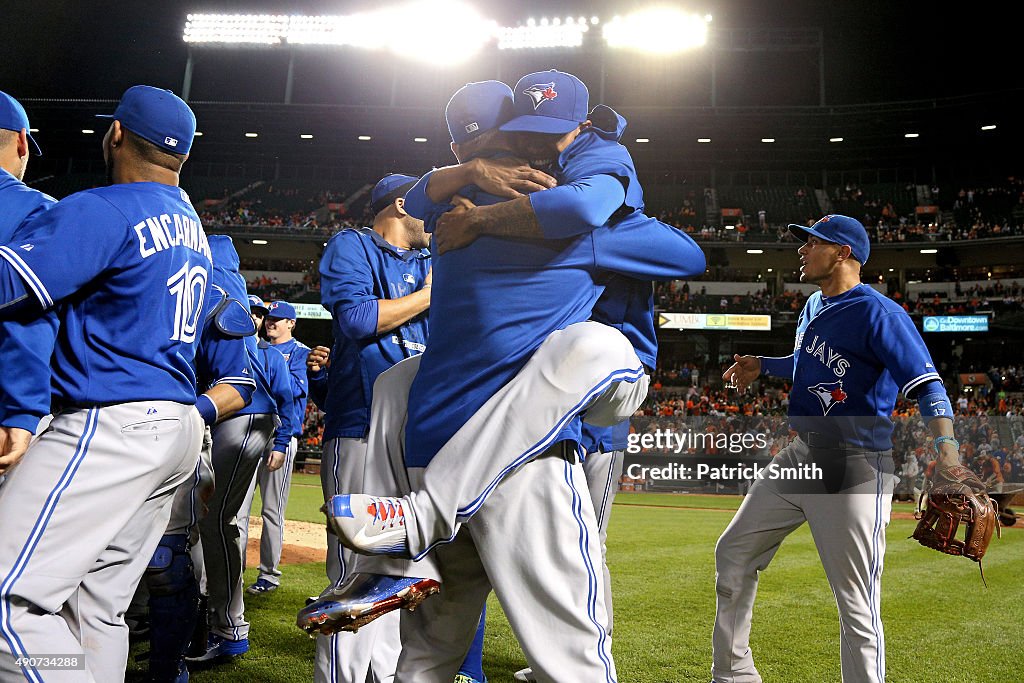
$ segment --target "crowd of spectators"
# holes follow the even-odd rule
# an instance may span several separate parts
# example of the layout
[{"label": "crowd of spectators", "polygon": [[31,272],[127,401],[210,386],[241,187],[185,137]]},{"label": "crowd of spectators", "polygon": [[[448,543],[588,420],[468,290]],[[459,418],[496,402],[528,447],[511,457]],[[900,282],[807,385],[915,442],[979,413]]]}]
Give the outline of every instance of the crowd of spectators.
[{"label": "crowd of spectators", "polygon": [[766,288],[740,295],[708,294],[704,285],[698,290],[692,292],[690,283],[683,281],[655,283],[655,305],[664,310],[683,313],[722,313],[767,314],[790,313],[794,316],[800,312],[806,300],[806,296],[797,291],[785,291],[777,295],[771,295]]}]

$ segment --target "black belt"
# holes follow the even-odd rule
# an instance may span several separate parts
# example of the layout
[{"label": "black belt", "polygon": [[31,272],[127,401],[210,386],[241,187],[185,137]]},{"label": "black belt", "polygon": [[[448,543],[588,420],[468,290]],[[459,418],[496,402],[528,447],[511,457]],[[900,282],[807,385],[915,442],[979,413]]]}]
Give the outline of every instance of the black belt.
[{"label": "black belt", "polygon": [[854,447],[847,443],[839,436],[832,434],[813,432],[798,432],[799,438],[812,448],[817,448],[838,449],[843,450]]}]

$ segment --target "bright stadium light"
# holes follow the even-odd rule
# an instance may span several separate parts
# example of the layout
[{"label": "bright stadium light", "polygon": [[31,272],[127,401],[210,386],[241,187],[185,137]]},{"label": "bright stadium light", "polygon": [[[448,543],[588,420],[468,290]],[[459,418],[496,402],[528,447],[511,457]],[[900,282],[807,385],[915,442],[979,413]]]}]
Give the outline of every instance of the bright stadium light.
[{"label": "bright stadium light", "polygon": [[254,239],[250,242],[254,245],[267,245],[268,241],[267,240],[259,239]]},{"label": "bright stadium light", "polygon": [[704,16],[684,12],[676,8],[662,7],[653,7],[638,11],[624,17],[617,17],[603,26],[603,36],[610,47],[633,49],[639,51],[658,54],[673,54],[705,45],[707,41],[707,22]]},{"label": "bright stadium light", "polygon": [[919,133],[906,133],[904,137],[909,139],[912,138],[917,138],[919,137]]},{"label": "bright stadium light", "polygon": [[31,133],[38,133],[40,129],[36,128],[30,128],[29,131]]},{"label": "bright stadium light", "polygon": [[759,254],[763,254],[765,252],[761,249],[747,249],[745,253],[755,255]]},{"label": "bright stadium light", "polygon": [[197,131],[194,133],[194,137],[201,137],[205,134],[201,131]]},{"label": "bright stadium light", "polygon": [[921,249],[920,252],[922,254],[936,254],[938,250],[936,249]]},{"label": "bright stadium light", "polygon": [[455,0],[440,0],[433,2],[414,0],[413,2],[381,8],[373,11],[344,16],[340,15],[310,16],[297,15],[189,14],[182,39],[191,44],[275,46],[290,45],[350,46],[368,49],[388,49],[397,54],[441,64],[450,64],[465,60],[493,38],[496,30],[496,22],[485,20],[470,6]]},{"label": "bright stadium light", "polygon": [[705,143],[711,143],[711,138],[698,138],[696,142],[701,143],[707,144]]},{"label": "bright stadium light", "polygon": [[428,139],[424,137],[414,137],[413,141],[416,143],[425,143],[429,140]]},{"label": "bright stadium light", "polygon": [[649,143],[651,139],[647,138],[636,138],[635,141],[637,143]]},{"label": "bright stadium light", "polygon": [[843,142],[845,138],[841,137],[831,137],[833,138],[829,138],[829,142],[832,143],[836,143]]},{"label": "bright stadium light", "polygon": [[96,130],[90,129],[82,129],[82,133],[87,135],[94,134]]},{"label": "bright stadium light", "polygon": [[381,10],[378,14],[387,19],[381,26],[381,36],[387,38],[391,50],[396,54],[442,65],[456,64],[467,60],[492,38],[497,28],[496,22],[482,18],[473,6],[452,0],[422,0],[403,6]]},{"label": "bright stadium light", "polygon": [[994,124],[991,124],[987,125],[981,126],[981,130],[984,131],[989,131],[994,130],[998,127]]},{"label": "bright stadium light", "polygon": [[763,143],[773,143],[776,141],[775,138],[762,138],[761,141]]},{"label": "bright stadium light", "polygon": [[561,47],[578,47],[582,45],[583,35],[589,28],[586,24],[570,23],[550,25],[543,23],[539,26],[528,22],[527,26],[507,27],[496,28],[499,49],[515,49]]},{"label": "bright stadium light", "polygon": [[313,139],[314,136],[311,134],[300,134],[300,139],[307,139],[305,140]]},{"label": "bright stadium light", "polygon": [[258,137],[258,133],[254,132],[247,132],[244,134],[246,138],[256,138]]},{"label": "bright stadium light", "polygon": [[372,137],[367,135],[361,135],[356,138],[360,141],[368,141],[372,140]]}]

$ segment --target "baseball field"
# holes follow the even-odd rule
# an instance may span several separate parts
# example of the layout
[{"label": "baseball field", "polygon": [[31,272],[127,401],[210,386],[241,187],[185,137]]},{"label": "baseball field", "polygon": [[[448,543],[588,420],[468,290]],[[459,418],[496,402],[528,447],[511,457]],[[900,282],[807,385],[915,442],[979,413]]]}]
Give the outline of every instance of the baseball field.
[{"label": "baseball field", "polygon": [[[609,526],[608,555],[613,580],[615,619],[613,647],[620,681],[631,683],[708,682],[711,658],[710,636],[714,617],[714,545],[740,502],[739,497],[622,493],[616,499]],[[894,683],[1021,682],[1021,625],[1024,612],[1024,528],[1004,529],[1001,541],[994,539],[985,560],[986,589],[974,562],[939,554],[908,539],[914,526],[910,504],[897,504],[888,531],[883,584],[888,680]],[[835,604],[806,525],[789,537],[762,578],[754,614],[752,645],[761,674],[772,683],[839,682],[839,631]],[[312,680],[314,642],[294,626],[295,613],[307,597],[324,588],[323,562],[309,562],[319,551],[287,545],[283,584],[275,593],[246,599],[247,617],[252,623],[250,652],[232,662],[193,673],[195,683],[221,682],[262,683]],[[525,662],[494,595],[489,602],[484,664],[491,682],[506,683]],[[296,474],[287,515],[300,534],[319,530],[301,523],[321,523],[319,478]],[[246,585],[254,580],[253,569],[247,570]]]}]

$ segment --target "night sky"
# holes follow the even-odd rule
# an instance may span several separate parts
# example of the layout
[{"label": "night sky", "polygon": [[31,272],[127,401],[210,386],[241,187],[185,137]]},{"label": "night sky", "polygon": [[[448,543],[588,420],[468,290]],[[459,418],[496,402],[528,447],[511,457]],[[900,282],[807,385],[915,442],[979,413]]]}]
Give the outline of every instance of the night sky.
[{"label": "night sky", "polygon": [[[942,3],[907,2],[902,0],[748,2],[728,1],[678,5],[713,15],[715,28],[821,27],[825,33],[826,98],[829,105],[921,99],[1021,88],[1024,84],[1019,59],[1020,29],[1006,2],[982,15],[960,6],[955,10]],[[377,0],[341,2],[269,2],[265,0],[145,0],[119,3],[9,0],[4,3],[5,38],[0,48],[0,89],[22,98],[117,99],[126,87],[136,83],[148,83],[180,90],[187,52],[181,34],[187,12],[348,13],[381,5]],[[725,56],[735,61],[722,65],[733,104],[817,104],[814,64]],[[636,2],[506,2],[479,0],[476,4],[484,14],[510,26],[529,16],[541,17],[557,5],[560,15],[598,14],[604,19],[651,3]],[[259,57],[250,51],[229,55],[208,52],[197,69],[197,81],[232,72],[251,59],[258,69]],[[615,65],[613,77],[635,79],[651,91],[649,104],[658,104],[656,84],[645,84],[650,69]],[[222,77],[216,92],[203,94],[207,99],[259,99],[259,93],[233,91],[232,78]],[[253,90],[253,85],[243,79],[235,88]]]}]

